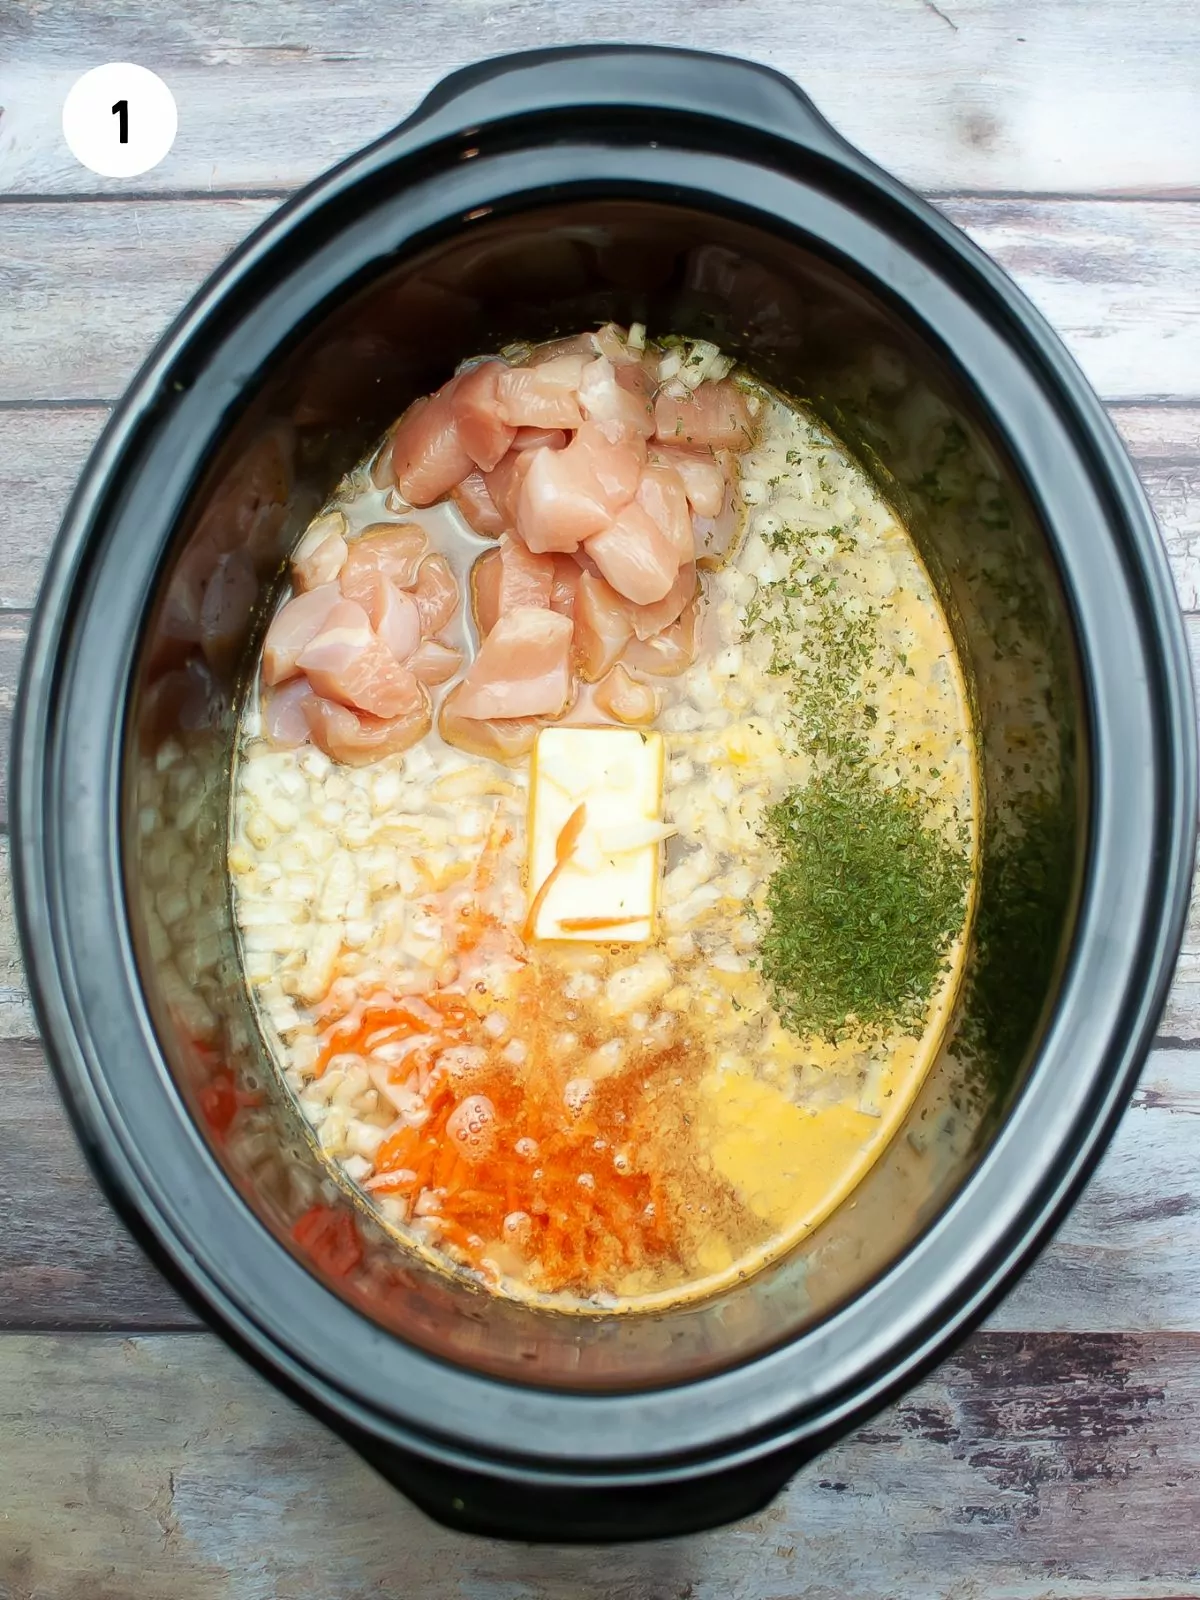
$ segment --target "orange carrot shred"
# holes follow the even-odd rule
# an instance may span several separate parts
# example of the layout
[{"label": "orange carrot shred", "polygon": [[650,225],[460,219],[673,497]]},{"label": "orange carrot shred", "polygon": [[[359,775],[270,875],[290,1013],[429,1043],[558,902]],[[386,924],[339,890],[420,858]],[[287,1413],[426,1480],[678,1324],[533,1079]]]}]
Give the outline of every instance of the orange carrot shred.
[{"label": "orange carrot shred", "polygon": [[537,919],[553,885],[573,855],[587,820],[586,802],[581,802],[570,815],[559,834],[555,846],[555,863],[537,891],[531,904],[522,931],[522,937],[527,941],[533,937]]}]

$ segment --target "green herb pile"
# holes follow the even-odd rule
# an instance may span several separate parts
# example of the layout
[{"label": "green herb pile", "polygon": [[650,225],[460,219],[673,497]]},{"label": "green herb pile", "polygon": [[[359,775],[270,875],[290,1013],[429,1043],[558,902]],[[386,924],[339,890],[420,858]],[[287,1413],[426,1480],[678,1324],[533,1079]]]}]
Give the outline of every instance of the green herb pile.
[{"label": "green herb pile", "polygon": [[903,787],[885,789],[863,770],[823,773],[770,809],[766,825],[782,859],[767,888],[768,921],[759,957],[782,1023],[799,1034],[837,1035],[848,1028],[902,1028],[920,1032],[932,988],[945,968],[945,947],[961,925],[969,874],[968,856],[923,822],[919,797]]},{"label": "green herb pile", "polygon": [[904,1030],[920,1033],[935,984],[946,969],[946,948],[961,929],[970,879],[969,842],[965,833],[956,843],[927,821],[930,802],[918,791],[902,784],[885,788],[871,768],[870,748],[878,713],[873,697],[883,676],[911,670],[905,657],[881,658],[877,612],[861,604],[850,606],[839,592],[840,558],[857,544],[853,531],[835,527],[827,531],[836,547],[831,559],[816,567],[809,553],[811,535],[784,527],[766,540],[771,550],[792,556],[788,578],[759,592],[746,610],[745,634],[766,634],[772,642],[768,671],[787,683],[786,733],[813,760],[815,776],[771,809],[765,824],[780,861],[768,885],[760,965],[783,1025],[802,1036]]}]

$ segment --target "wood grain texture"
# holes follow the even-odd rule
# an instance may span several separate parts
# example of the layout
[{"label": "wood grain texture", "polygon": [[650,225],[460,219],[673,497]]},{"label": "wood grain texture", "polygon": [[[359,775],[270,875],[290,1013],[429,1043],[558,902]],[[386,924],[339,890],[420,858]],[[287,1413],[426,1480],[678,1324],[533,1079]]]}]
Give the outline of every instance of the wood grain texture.
[{"label": "wood grain texture", "polygon": [[[0,613],[0,830],[7,829],[9,764],[9,750],[12,720],[22,659],[29,626],[29,614],[22,612]],[[0,892],[0,929],[4,927],[5,905],[8,897],[7,862],[5,858],[5,876]],[[0,1035],[4,1030],[3,1014],[8,995],[0,988]],[[0,931],[0,941],[5,937]]]},{"label": "wood grain texture", "polygon": [[198,1323],[122,1227],[89,1173],[51,1079],[40,1044],[32,1040],[5,1040],[0,1048],[0,1072],[4,1085],[3,1111],[0,1115],[0,1205],[7,1221],[0,1239],[0,1328],[39,1327],[196,1328]]},{"label": "wood grain texture", "polygon": [[1082,192],[1200,191],[1200,108],[1194,64],[1200,49],[1200,16],[1191,0],[1081,7],[1077,0],[857,0],[850,16],[842,0],[743,0],[734,7],[711,0],[654,9],[625,0],[523,0],[405,8],[402,23],[366,0],[261,0],[253,6],[218,0],[167,8],[150,0],[120,0],[105,7],[10,0],[0,14],[0,187],[11,193],[121,192],[121,183],[97,178],[74,161],[61,138],[58,112],[75,75],[102,61],[133,60],[163,73],[178,101],[181,127],[172,153],[136,186],[154,191],[293,187],[397,124],[442,75],[456,66],[514,49],[616,39],[734,52],[792,75],[843,133],[910,182],[927,189]]},{"label": "wood grain texture", "polygon": [[[14,915],[8,839],[0,839],[0,1040],[19,1040],[31,1038],[36,1030],[22,965]],[[3,754],[6,762],[7,750]]]},{"label": "wood grain texture", "polygon": [[28,609],[34,604],[44,565],[76,480],[109,414],[106,408],[85,407],[73,409],[0,409],[0,612]]},{"label": "wood grain texture", "polygon": [[[273,207],[271,200],[252,199],[8,205],[0,208],[0,322],[6,333],[5,359],[0,368],[0,405],[36,401],[110,401],[119,395],[168,323],[212,269]],[[1002,264],[1050,318],[1102,397],[1114,402],[1152,398],[1200,402],[1200,298],[1196,293],[1195,261],[1200,260],[1200,204],[953,199],[943,209]]]},{"label": "wood grain texture", "polygon": [[[1194,1268],[1200,1253],[1200,1176],[1194,1156],[1200,1134],[1200,1051],[1163,1051],[1152,1055],[1138,1092],[1086,1193],[1045,1255],[988,1324],[996,1330],[1121,1332],[1200,1329],[1200,1282]],[[7,1090],[0,1104],[0,1204],[7,1223],[0,1233],[0,1329],[49,1328],[194,1328],[198,1322],[132,1244],[87,1174],[39,1046],[30,1040],[0,1040],[0,1074]]]},{"label": "wood grain texture", "polygon": [[1200,1335],[1049,1336],[992,1334],[975,1338],[905,1399],[805,1469],[767,1512],[725,1530],[669,1543],[591,1550],[511,1545],[453,1535],[431,1524],[335,1440],[212,1340],[203,1338],[9,1337],[0,1360],[0,1453],[6,1490],[0,1533],[0,1592],[9,1600],[126,1600],[134,1594],[189,1600],[578,1600],[935,1600],[987,1596],[997,1600],[1126,1600],[1194,1594],[1200,1556]]},{"label": "wood grain texture", "polygon": [[5,359],[0,371],[0,401],[112,400],[119,396],[166,327],[213,268],[273,207],[273,201],[257,199],[213,202],[16,205],[0,207],[0,324],[5,328]]},{"label": "wood grain texture", "polygon": [[1181,606],[1186,612],[1200,611],[1200,409],[1185,407],[1111,407],[1111,414],[1131,454],[1155,514],[1166,545]]}]

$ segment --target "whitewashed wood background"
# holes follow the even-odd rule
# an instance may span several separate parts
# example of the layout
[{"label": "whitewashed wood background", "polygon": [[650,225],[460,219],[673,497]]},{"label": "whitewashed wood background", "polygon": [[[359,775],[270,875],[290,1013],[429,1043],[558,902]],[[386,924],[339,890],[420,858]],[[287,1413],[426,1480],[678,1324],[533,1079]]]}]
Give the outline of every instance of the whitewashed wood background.
[{"label": "whitewashed wood background", "polygon": [[[1158,1044],[1108,1157],[1054,1246],[987,1326],[915,1393],[804,1473],[771,1511],[737,1528],[669,1544],[596,1552],[505,1547],[436,1529],[206,1334],[124,1235],[83,1170],[35,1036],[13,935],[6,852],[0,856],[0,1600],[368,1600],[524,1600],[874,1600],[1179,1597],[1200,1595],[1200,921],[1194,914]],[[610,38],[738,51],[789,72],[849,138],[938,202],[1011,271],[1055,323],[1110,407],[1151,494],[1200,652],[1200,0],[682,0],[658,10],[619,0],[429,0],[423,5],[341,0],[107,0],[0,0],[0,739],[4,745],[30,606],[68,491],[113,401],[174,312],[227,250],[295,186],[398,121],[446,69],[509,48]],[[107,60],[134,60],[163,74],[179,101],[180,134],[168,159],[134,184],[96,178],[73,161],[58,131],[61,102],[77,74]]]}]

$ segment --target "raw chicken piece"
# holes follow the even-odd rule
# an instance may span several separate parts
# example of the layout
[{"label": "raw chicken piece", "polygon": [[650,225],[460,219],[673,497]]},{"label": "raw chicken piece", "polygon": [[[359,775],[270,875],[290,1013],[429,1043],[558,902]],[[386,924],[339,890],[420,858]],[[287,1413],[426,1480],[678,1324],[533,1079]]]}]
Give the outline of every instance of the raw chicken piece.
[{"label": "raw chicken piece", "polygon": [[533,452],[539,449],[563,450],[572,436],[560,429],[524,427],[517,429],[511,449],[494,470],[486,476],[485,487],[497,509],[497,515],[502,527],[515,527],[519,490],[531,465]]},{"label": "raw chicken piece", "polygon": [[596,349],[617,367],[626,366],[633,368],[641,366],[645,358],[645,349],[636,349],[629,344],[627,332],[617,324],[609,323],[600,327],[595,334],[589,336],[594,342]]},{"label": "raw chicken piece", "polygon": [[662,600],[650,604],[640,605],[624,602],[635,637],[639,640],[647,640],[659,634],[676,622],[697,591],[697,570],[694,562],[690,561],[682,565],[671,588]]},{"label": "raw chicken piece", "polygon": [[490,633],[498,619],[518,607],[549,608],[555,575],[554,559],[550,556],[534,554],[521,541],[509,533],[501,537],[497,550],[487,552],[475,562],[471,575],[472,608],[479,634],[483,637]]},{"label": "raw chicken piece", "polygon": [[682,563],[692,562],[696,556],[692,518],[682,477],[673,467],[665,465],[647,465],[643,470],[636,497],[637,502],[652,518],[666,538]]},{"label": "raw chicken piece", "polygon": [[597,335],[590,331],[545,342],[533,347],[528,357],[527,365],[532,366],[542,365],[565,355],[578,355],[587,359],[601,352]]},{"label": "raw chicken piece", "polygon": [[581,568],[576,558],[562,553],[554,553],[551,558],[554,565],[554,572],[549,603],[551,610],[568,617],[573,617]]},{"label": "raw chicken piece", "polygon": [[581,354],[563,354],[534,366],[511,368],[501,374],[498,384],[500,414],[506,422],[515,426],[554,428],[577,428],[582,420],[577,393],[587,358]]},{"label": "raw chicken piece", "polygon": [[479,719],[460,715],[457,702],[465,687],[460,684],[451,691],[443,705],[438,720],[439,731],[446,743],[472,754],[481,755],[503,762],[514,761],[528,754],[547,719],[543,717],[500,719]]},{"label": "raw chicken piece", "polygon": [[519,487],[516,504],[516,527],[524,542],[536,554],[550,551],[573,552],[581,541],[607,527],[612,512],[586,457],[580,457],[574,444],[562,451],[540,449],[528,453],[529,464]]},{"label": "raw chicken piece", "polygon": [[616,371],[616,379],[619,385],[640,400],[645,401],[652,412],[654,398],[658,386],[656,374],[658,358],[652,355],[643,355],[639,360],[620,363],[613,358]]},{"label": "raw chicken piece", "polygon": [[294,748],[307,742],[309,737],[309,724],[305,709],[308,702],[315,698],[307,680],[301,676],[278,688],[264,691],[261,706],[262,732],[268,743],[277,748]]},{"label": "raw chicken piece", "polygon": [[421,563],[413,593],[421,621],[421,629],[423,637],[431,637],[441,632],[453,618],[457,610],[460,597],[459,589],[451,568],[444,555],[433,553]]},{"label": "raw chicken piece", "polygon": [[297,664],[298,657],[321,629],[331,612],[344,599],[337,584],[327,584],[297,596],[287,602],[270,622],[264,644],[261,669],[263,680],[268,686],[274,686],[293,676],[300,670]]},{"label": "raw chicken piece", "polygon": [[712,452],[660,446],[651,451],[651,462],[672,466],[682,479],[687,497],[696,516],[712,518],[719,516],[724,507],[727,487],[725,471]]},{"label": "raw chicken piece", "polygon": [[661,633],[645,641],[632,640],[624,653],[623,660],[629,667],[663,676],[678,676],[695,660],[698,642],[697,636],[698,608],[697,597],[692,598],[677,621]]},{"label": "raw chicken piece", "polygon": [[426,639],[421,642],[405,664],[422,683],[431,686],[438,685],[448,680],[460,669],[463,659],[462,652],[432,639]]},{"label": "raw chicken piece", "polygon": [[517,503],[521,486],[536,454],[536,449],[514,449],[507,454],[493,471],[485,475],[485,486],[498,511],[503,527],[513,528],[516,523]]},{"label": "raw chicken piece", "polygon": [[629,605],[603,578],[581,573],[577,588],[574,613],[574,652],[580,676],[587,682],[594,682],[602,678],[619,658],[631,639],[633,632]]},{"label": "raw chicken piece", "polygon": [[406,663],[421,641],[421,619],[415,599],[411,594],[397,587],[395,583],[378,573],[373,576],[373,591],[365,607],[373,629],[399,663]]},{"label": "raw chicken piece", "polygon": [[342,600],[331,610],[319,632],[300,653],[296,664],[306,673],[315,693],[325,699],[334,700],[379,718],[392,719],[413,714],[420,687],[412,673],[400,665],[382,640],[373,632],[366,611],[354,602]]},{"label": "raw chicken piece", "polygon": [[680,616],[697,591],[696,564],[689,562],[681,568],[667,595],[660,601],[643,605],[635,604],[619,593],[597,572],[581,572],[578,578],[574,613],[575,629],[575,652],[582,677],[587,681],[595,681],[603,676],[619,657],[630,639],[647,640],[669,628]]},{"label": "raw chicken piece", "polygon": [[215,669],[222,671],[232,667],[245,641],[251,616],[258,599],[258,584],[253,562],[245,550],[240,549],[219,557],[204,589],[199,616],[200,643],[206,658]]},{"label": "raw chicken piece", "polygon": [[617,513],[608,527],[587,540],[586,549],[612,587],[637,605],[645,605],[664,599],[678,576],[680,558],[657,524],[641,506],[634,502]]},{"label": "raw chicken piece", "polygon": [[571,620],[545,609],[519,607],[498,619],[465,675],[457,693],[456,704],[459,715],[476,719],[559,716],[571,698],[572,683],[570,650],[573,628]]},{"label": "raw chicken piece", "polygon": [[366,765],[385,756],[406,750],[418,742],[431,728],[432,716],[428,693],[413,679],[415,693],[407,711],[385,719],[358,712],[338,703],[313,695],[305,701],[305,712],[313,742],[333,760],[351,766]]},{"label": "raw chicken piece", "polygon": [[[584,416],[601,430],[611,442],[633,437],[648,439],[655,431],[654,409],[648,394],[635,392],[632,376],[628,386],[619,381],[618,370],[607,357],[601,356],[587,364],[583,371],[579,386],[579,404]],[[629,367],[629,374],[640,372],[640,368]]]},{"label": "raw chicken piece", "polygon": [[518,490],[515,526],[529,547],[534,552],[573,552],[582,541],[608,527],[612,515],[628,504],[636,492],[644,458],[643,441],[611,443],[593,424],[583,424],[564,451],[542,449],[530,453],[532,459]]},{"label": "raw chicken piece", "polygon": [[558,428],[520,427],[516,431],[511,448],[515,451],[527,450],[542,447],[557,449],[565,448],[570,438],[568,431]]},{"label": "raw chicken piece", "polygon": [[698,559],[703,566],[713,568],[724,566],[738,543],[745,517],[731,495],[720,513],[714,517],[696,515],[693,520]]},{"label": "raw chicken piece", "polygon": [[572,446],[578,458],[585,459],[611,510],[615,511],[627,504],[635,495],[647,457],[645,441],[638,436],[614,443],[592,424],[586,422],[576,433]]},{"label": "raw chicken piece", "polygon": [[472,473],[452,490],[452,499],[473,531],[485,537],[493,537],[504,531],[506,524],[505,519],[493,500],[482,472],[477,471]]},{"label": "raw chicken piece", "polygon": [[600,709],[618,721],[631,726],[651,725],[658,713],[660,697],[654,688],[631,677],[624,666],[618,662],[596,687],[594,698]]},{"label": "raw chicken piece", "polygon": [[416,583],[419,570],[428,550],[428,539],[423,529],[412,523],[395,524],[382,523],[369,525],[349,546],[349,552],[339,578],[342,594],[367,608],[375,591],[374,579],[380,575],[402,589],[412,589]]},{"label": "raw chicken piece", "polygon": [[432,396],[415,402],[402,417],[394,437],[392,453],[395,484],[411,506],[428,506],[445,495],[474,469],[475,463],[461,440],[453,404],[453,396],[457,380],[452,379]]},{"label": "raw chicken piece", "polygon": [[571,557],[582,572],[586,572],[597,578],[602,576],[599,566],[588,554],[585,547],[581,546]]},{"label": "raw chicken piece", "polygon": [[749,446],[752,436],[752,426],[746,398],[730,380],[702,383],[688,398],[674,398],[664,393],[659,395],[655,403],[656,434],[659,441],[668,444],[743,450]]},{"label": "raw chicken piece", "polygon": [[394,437],[404,419],[402,416],[387,430],[370,468],[371,481],[378,489],[395,490],[395,474],[393,456]]},{"label": "raw chicken piece", "polygon": [[347,557],[348,549],[346,542],[347,520],[341,512],[334,512],[318,518],[307,529],[292,555],[291,566],[295,590],[302,592],[336,580]]},{"label": "raw chicken piece", "polygon": [[452,398],[452,406],[460,442],[477,467],[485,471],[494,468],[513,442],[515,427],[506,422],[501,414],[498,387],[501,376],[509,369],[497,360],[487,360],[461,374],[456,383]]},{"label": "raw chicken piece", "polygon": [[481,555],[472,566],[469,578],[472,617],[480,638],[487,636],[501,612],[500,593],[503,581],[503,572],[499,550],[492,550]]}]

